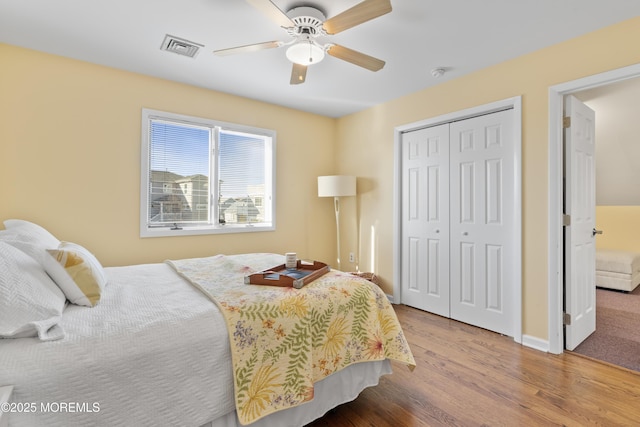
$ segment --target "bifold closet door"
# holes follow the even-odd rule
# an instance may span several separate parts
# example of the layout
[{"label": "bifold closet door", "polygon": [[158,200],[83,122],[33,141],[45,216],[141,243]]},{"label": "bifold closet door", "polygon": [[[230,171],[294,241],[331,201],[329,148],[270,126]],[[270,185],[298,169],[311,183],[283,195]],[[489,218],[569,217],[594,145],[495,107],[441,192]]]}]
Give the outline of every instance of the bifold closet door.
[{"label": "bifold closet door", "polygon": [[520,248],[515,246],[515,187],[516,165],[513,128],[513,110],[507,110],[404,133],[402,139],[402,232],[401,259],[402,303],[437,314],[510,336],[514,336],[513,305],[514,287],[520,285],[520,278],[514,276],[515,258],[520,256]]},{"label": "bifold closet door", "polygon": [[449,123],[428,128],[412,131],[402,135],[402,261],[401,266],[402,274],[402,303],[449,318]]},{"label": "bifold closet door", "polygon": [[514,257],[520,256],[520,248],[515,247],[514,234],[515,160],[513,134],[513,109],[451,123],[450,132],[450,193],[450,246],[451,318],[511,336],[513,336],[513,287],[517,284],[514,279]]}]

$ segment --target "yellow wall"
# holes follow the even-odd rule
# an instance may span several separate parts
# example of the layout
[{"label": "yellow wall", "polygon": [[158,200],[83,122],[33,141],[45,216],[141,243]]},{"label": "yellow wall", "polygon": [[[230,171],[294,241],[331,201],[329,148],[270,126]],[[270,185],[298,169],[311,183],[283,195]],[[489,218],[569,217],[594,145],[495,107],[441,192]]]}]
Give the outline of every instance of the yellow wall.
[{"label": "yellow wall", "polygon": [[640,206],[596,206],[596,228],[603,231],[603,235],[598,235],[596,239],[596,247],[599,249],[614,249],[640,252]]},{"label": "yellow wall", "polygon": [[[335,259],[335,223],[331,202],[317,197],[316,176],[335,173],[334,156],[335,120],[212,91],[6,45],[0,43],[0,222],[9,218],[22,218],[41,224],[62,240],[74,241],[86,246],[107,266],[164,261],[168,258],[183,258],[212,255],[217,253],[264,252],[283,253],[293,251],[306,258],[328,260]],[[141,114],[143,107],[270,129],[277,131],[276,232],[140,239],[139,234]]]},{"label": "yellow wall", "polygon": [[[326,260],[335,259],[335,230],[331,198],[316,198],[316,176],[337,173],[358,176],[358,197],[344,198],[341,210],[343,270],[375,271],[383,279],[383,289],[390,294],[393,286],[393,257],[394,127],[522,94],[523,119],[523,334],[547,339],[548,127],[548,90],[550,86],[640,62],[640,53],[634,41],[640,39],[640,18],[636,18],[477,72],[337,120],[296,111],[228,95],[0,44],[0,219],[25,218],[40,223],[62,239],[74,241],[88,246],[108,266],[223,253],[266,251],[280,252],[295,251],[305,257]],[[139,239],[140,109],[144,107],[273,129],[277,130],[277,232],[232,235]],[[358,264],[345,263],[351,250],[356,251]]]},{"label": "yellow wall", "polygon": [[[393,237],[394,127],[516,96],[522,95],[523,216],[523,334],[543,339],[548,338],[548,268],[547,264],[548,250],[548,90],[550,86],[640,62],[640,51],[632,41],[640,39],[640,17],[630,20],[578,38],[514,59],[338,120],[338,146],[339,172],[356,175],[366,183],[367,191],[358,195],[359,225],[345,231],[343,252],[359,246],[360,270],[373,270],[382,277],[387,293],[392,289],[393,269]],[[372,227],[376,229],[376,240],[371,243],[369,236]],[[372,257],[376,265],[369,264]],[[374,256],[370,255],[373,246]]]}]

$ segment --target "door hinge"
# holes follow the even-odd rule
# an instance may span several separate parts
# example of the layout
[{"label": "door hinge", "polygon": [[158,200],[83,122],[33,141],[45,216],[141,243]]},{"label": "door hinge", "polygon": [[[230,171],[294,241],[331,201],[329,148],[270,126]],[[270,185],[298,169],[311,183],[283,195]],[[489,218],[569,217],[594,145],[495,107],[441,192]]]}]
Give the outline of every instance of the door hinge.
[{"label": "door hinge", "polygon": [[563,325],[571,325],[571,315],[567,313],[563,313]]},{"label": "door hinge", "polygon": [[563,128],[569,128],[571,125],[571,117],[567,116],[568,117],[563,117]]},{"label": "door hinge", "polygon": [[571,224],[571,216],[569,215],[563,214],[562,219],[562,225],[565,226],[570,226]]}]

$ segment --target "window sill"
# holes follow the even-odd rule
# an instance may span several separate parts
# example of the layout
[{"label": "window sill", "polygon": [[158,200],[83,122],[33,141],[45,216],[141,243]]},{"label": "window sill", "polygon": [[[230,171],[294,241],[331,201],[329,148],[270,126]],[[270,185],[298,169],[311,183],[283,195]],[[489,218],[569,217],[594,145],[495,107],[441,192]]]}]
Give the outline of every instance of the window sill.
[{"label": "window sill", "polygon": [[275,225],[257,224],[247,225],[243,224],[239,225],[227,225],[215,227],[184,227],[181,229],[175,230],[168,227],[146,228],[146,223],[143,229],[141,227],[140,238],[165,237],[192,236],[197,235],[211,235],[220,234],[243,233],[258,232],[275,231]]}]

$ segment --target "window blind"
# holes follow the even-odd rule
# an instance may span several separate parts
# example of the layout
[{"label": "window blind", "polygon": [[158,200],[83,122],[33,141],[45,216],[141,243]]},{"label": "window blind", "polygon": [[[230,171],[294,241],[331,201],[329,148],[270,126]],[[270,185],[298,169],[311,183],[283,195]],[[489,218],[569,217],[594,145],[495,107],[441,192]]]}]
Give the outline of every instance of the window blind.
[{"label": "window blind", "polygon": [[150,125],[149,176],[149,226],[176,223],[186,223],[209,222],[210,193],[209,189],[211,141],[211,128],[173,123],[161,120],[152,120]]}]

